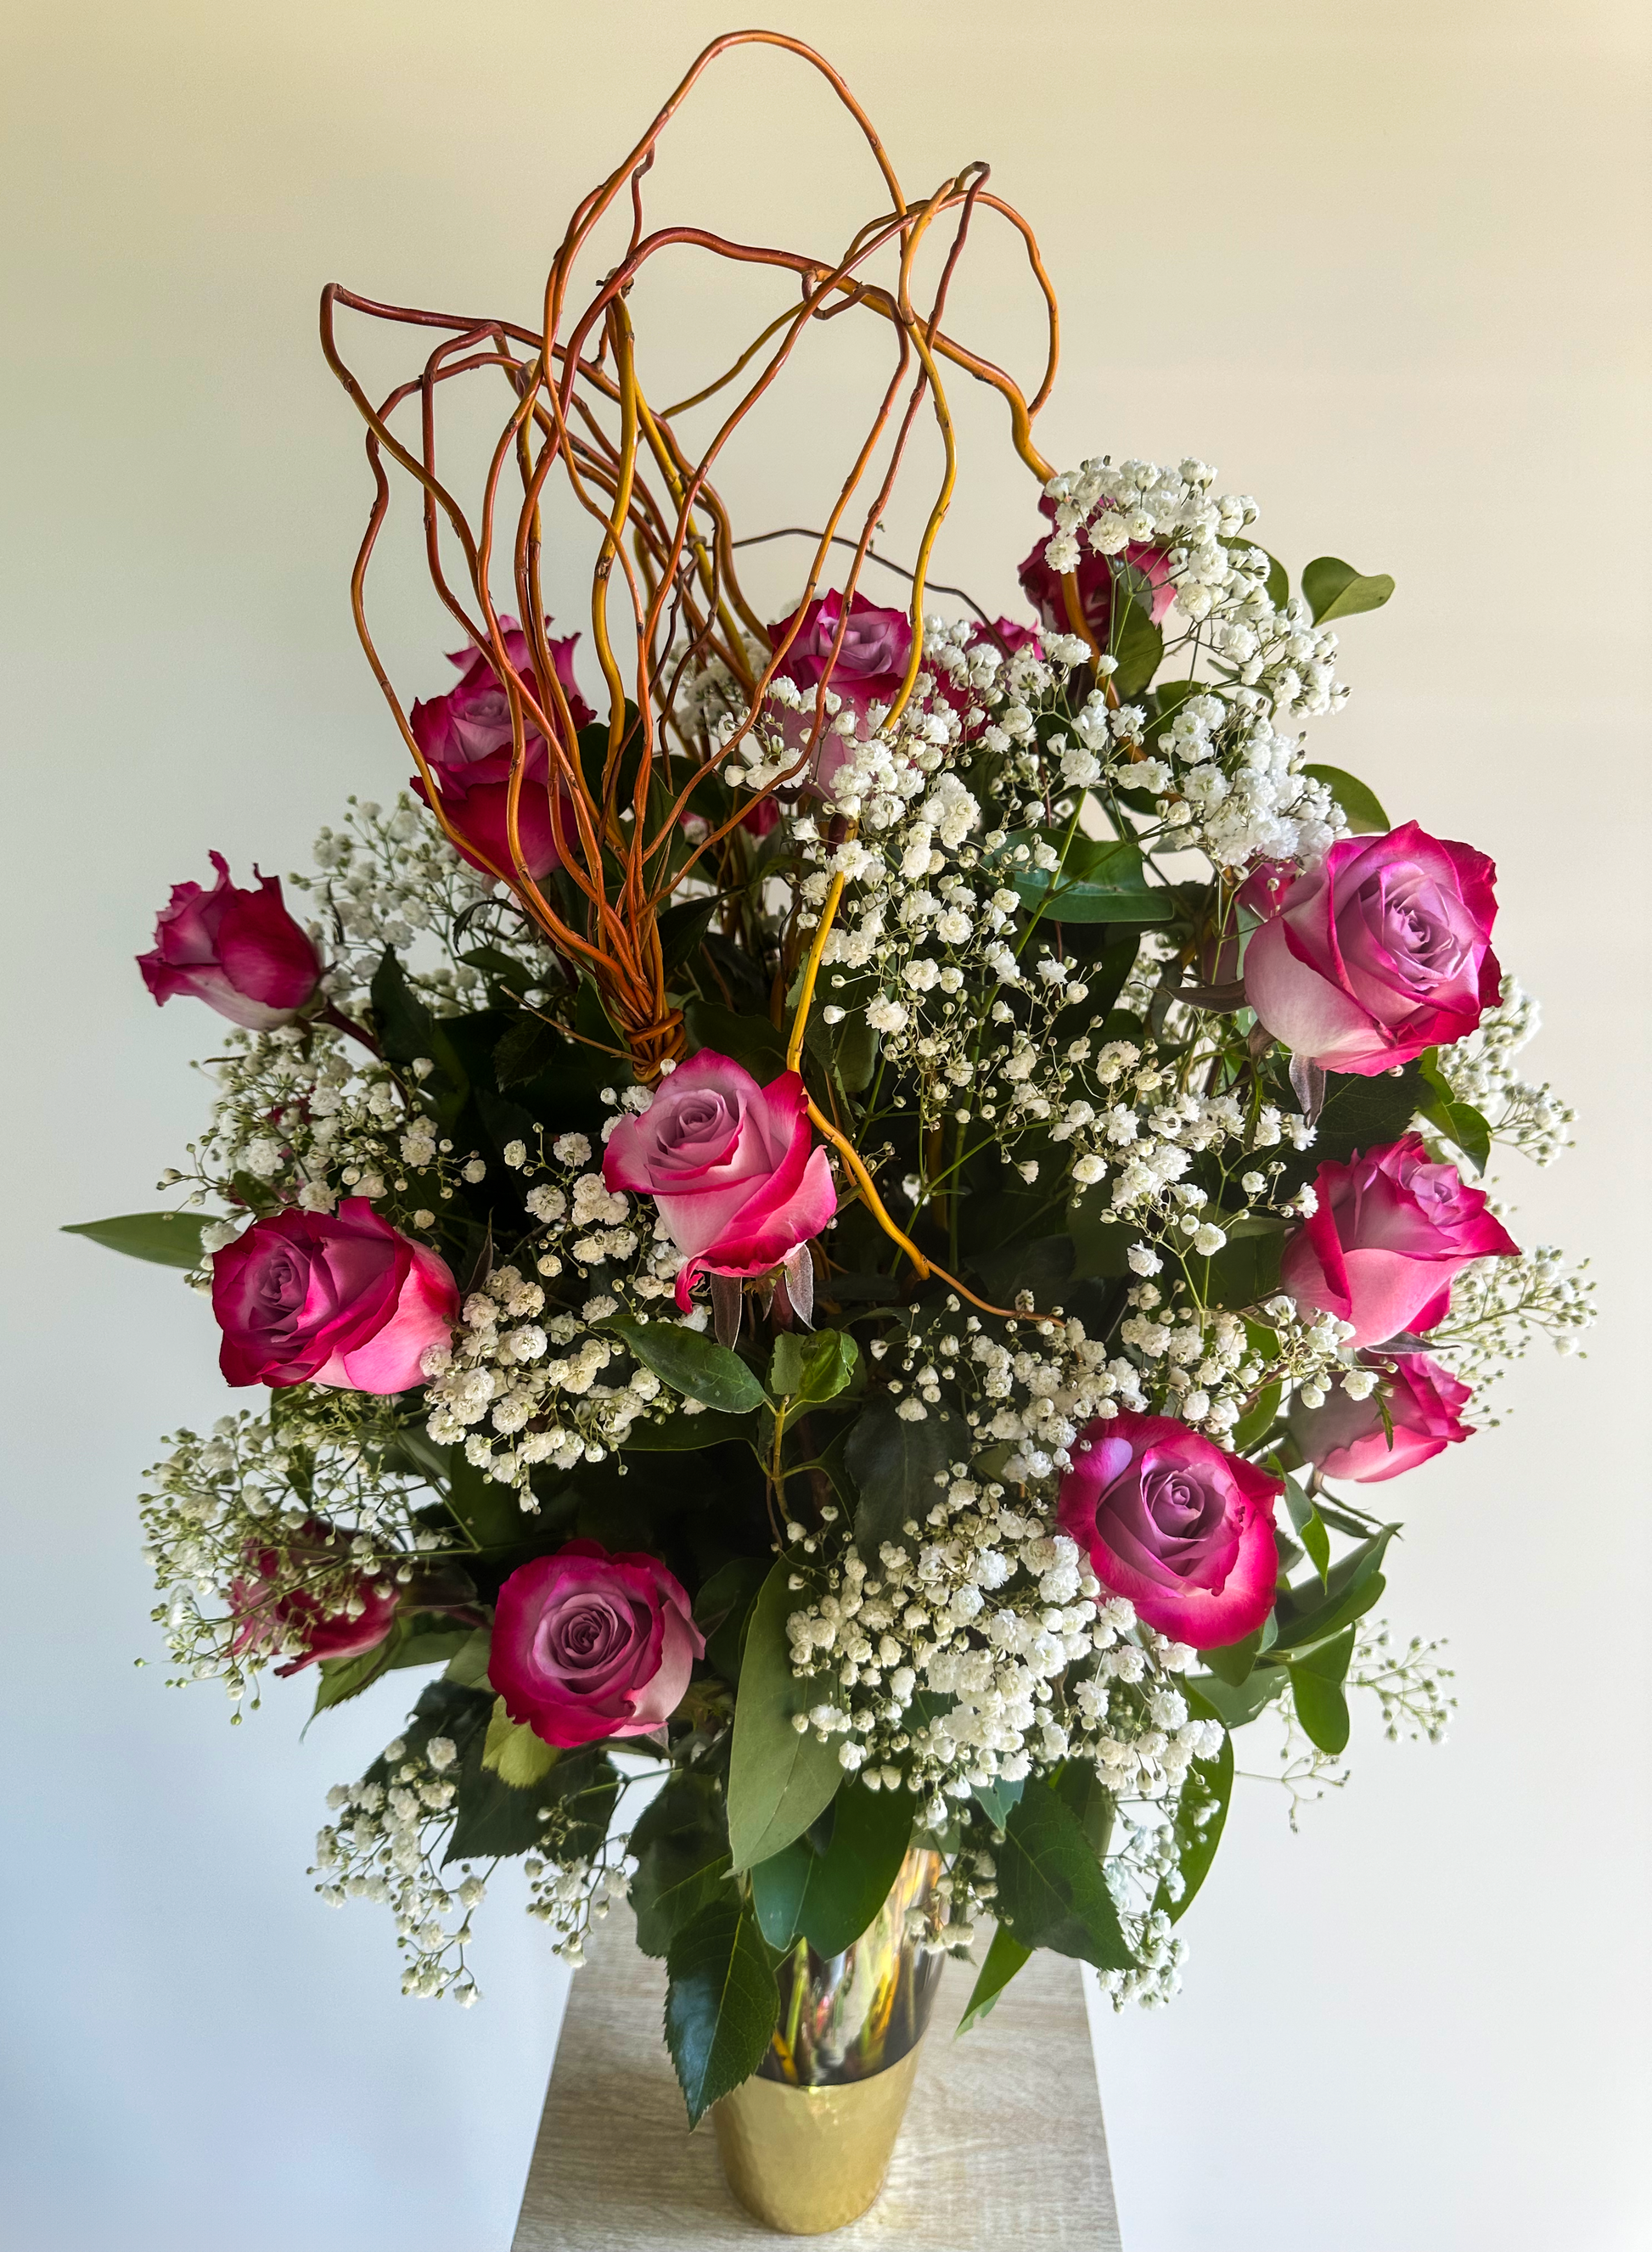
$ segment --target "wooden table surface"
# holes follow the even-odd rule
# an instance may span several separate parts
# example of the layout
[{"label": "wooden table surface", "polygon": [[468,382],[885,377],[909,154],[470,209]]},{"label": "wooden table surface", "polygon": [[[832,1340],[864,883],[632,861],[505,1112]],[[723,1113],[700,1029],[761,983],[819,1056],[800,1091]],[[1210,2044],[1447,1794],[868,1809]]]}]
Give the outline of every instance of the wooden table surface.
[{"label": "wooden table surface", "polygon": [[[1076,1963],[1041,1951],[1009,1988],[992,2015],[961,2040],[953,2035],[975,1976],[970,1966],[947,1964],[905,2127],[884,2193],[868,2215],[822,2242],[836,2248],[906,2248],[906,2252],[1043,2252],[1052,2247],[1121,2252],[1080,1972]],[[762,2242],[784,2242],[748,2217],[725,2189],[709,2119],[691,2136],[662,2037],[664,1969],[635,1949],[628,1911],[619,1906],[595,1936],[587,1966],[574,1977],[513,2244],[516,2252],[757,2252]]]}]

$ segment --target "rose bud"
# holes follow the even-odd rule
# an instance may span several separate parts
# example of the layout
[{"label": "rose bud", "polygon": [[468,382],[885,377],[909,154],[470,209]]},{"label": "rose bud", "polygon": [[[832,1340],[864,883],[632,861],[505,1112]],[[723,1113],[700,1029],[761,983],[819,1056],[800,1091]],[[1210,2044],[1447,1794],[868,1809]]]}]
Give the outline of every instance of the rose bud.
[{"label": "rose bud", "polygon": [[497,1599],[488,1674],[513,1721],[530,1726],[545,1741],[566,1748],[604,1739],[651,1734],[665,1723],[680,1702],[704,1645],[685,1589],[660,1561],[644,1553],[608,1554],[596,1541],[580,1540],[518,1568],[503,1583]]},{"label": "rose bud", "polygon": [[[865,717],[870,704],[892,705],[904,682],[913,642],[911,619],[904,610],[880,608],[857,592],[850,599],[848,624],[835,663],[830,655],[843,615],[843,594],[834,589],[767,628],[772,646],[778,648],[795,623],[797,630],[777,668],[777,677],[788,680],[805,697],[802,709],[777,712],[782,737],[795,754],[816,731],[815,699],[823,678],[856,720],[857,737],[869,733]],[[849,742],[835,732],[829,717],[813,764],[813,781],[825,789],[850,755]]]},{"label": "rose bud", "polygon": [[299,1588],[277,1595],[273,1591],[291,1578],[294,1560],[310,1559],[336,1571],[338,1555],[348,1552],[349,1538],[318,1520],[310,1519],[285,1550],[248,1548],[253,1576],[233,1581],[229,1594],[239,1623],[232,1650],[235,1656],[274,1647],[298,1648],[300,1653],[274,1672],[286,1678],[320,1660],[356,1657],[378,1645],[391,1631],[398,1611],[398,1590],[387,1577],[357,1573],[349,1595],[330,1597],[330,1607]]},{"label": "rose bud", "polygon": [[[1393,1371],[1366,1400],[1357,1401],[1337,1386],[1320,1408],[1309,1409],[1295,1401],[1288,1415],[1289,1428],[1305,1457],[1329,1477],[1362,1483],[1378,1482],[1398,1475],[1473,1435],[1473,1427],[1461,1421],[1459,1412],[1472,1397],[1470,1389],[1426,1354],[1406,1353],[1394,1356]],[[1383,1421],[1385,1403],[1392,1431]]]},{"label": "rose bud", "polygon": [[746,1277],[766,1274],[785,1261],[790,1266],[836,1212],[836,1189],[826,1150],[813,1145],[802,1077],[788,1071],[763,1088],[737,1063],[710,1050],[701,1050],[656,1088],[648,1111],[621,1117],[606,1146],[602,1172],[608,1189],[653,1196],[672,1241],[688,1258],[677,1280],[677,1303],[689,1310],[694,1282],[701,1273]]},{"label": "rose bud", "polygon": [[422,1357],[431,1345],[448,1343],[460,1310],[455,1279],[438,1254],[401,1234],[359,1197],[345,1199],[336,1215],[288,1209],[259,1221],[212,1256],[212,1307],[223,1334],[219,1366],[229,1385],[283,1387],[305,1381],[376,1394],[397,1394],[423,1382]]},{"label": "rose bud", "polygon": [[1371,1346],[1406,1331],[1426,1332],[1449,1311],[1451,1281],[1462,1268],[1485,1256],[1517,1255],[1519,1249],[1489,1209],[1485,1192],[1465,1186],[1454,1164],[1431,1162],[1421,1137],[1413,1133],[1343,1164],[1329,1161],[1319,1167],[1314,1185],[1318,1206],[1285,1246],[1281,1266],[1281,1287],[1304,1308],[1329,1311],[1354,1325],[1351,1345]]},{"label": "rose bud", "polygon": [[147,987],[160,1005],[182,992],[199,998],[228,1019],[251,1031],[265,1031],[288,1024],[316,997],[323,969],[313,942],[284,907],[280,879],[253,872],[259,888],[246,891],[231,884],[224,856],[212,851],[217,879],[211,893],[192,881],[177,885],[156,920],[154,950],[136,959]]},{"label": "rose bud", "polygon": [[1240,1641],[1264,1623],[1274,1601],[1278,1560],[1272,1512],[1284,1484],[1173,1419],[1126,1411],[1086,1426],[1059,1487],[1058,1521],[1086,1555],[1097,1577],[1112,1594],[1128,1598],[1146,1624],[1200,1650]]},{"label": "rose bud", "polygon": [[1494,863],[1468,846],[1429,838],[1413,822],[1385,835],[1349,837],[1332,844],[1322,865],[1296,878],[1251,937],[1245,958],[1246,997],[1266,1030],[1289,1049],[1328,1071],[1372,1076],[1471,1032],[1499,994],[1500,970],[1489,942],[1496,910]]},{"label": "rose bud", "polygon": [[[434,771],[443,811],[461,838],[457,849],[471,865],[510,878],[515,868],[508,837],[507,804],[512,751],[510,702],[489,651],[474,650],[452,652],[448,660],[462,671],[459,684],[444,697],[414,703],[408,721],[415,740]],[[525,865],[536,882],[558,863],[549,803],[550,756],[545,737],[530,727],[525,737],[524,769],[518,800],[518,835]],[[499,622],[510,664],[543,711],[547,706],[527,636],[514,618],[502,615]],[[580,694],[572,670],[577,635],[547,643],[576,728],[589,725],[594,715]],[[410,786],[428,804],[430,795],[420,775]]]},{"label": "rose bud", "polygon": [[[1116,511],[1104,502],[1077,533],[1080,554],[1074,573],[1082,615],[1097,643],[1105,650],[1111,638],[1116,572],[1127,575],[1112,558],[1121,554],[1122,563],[1144,587],[1151,587],[1150,615],[1156,624],[1174,601],[1168,550],[1154,544],[1125,540]],[[1022,590],[1050,631],[1065,635],[1075,630],[1067,611],[1061,576],[1046,560],[1047,535],[1042,535],[1018,570]],[[1038,502],[1041,512],[1053,525],[1057,504],[1046,496]],[[1096,551],[1090,537],[1098,528],[1107,546],[1105,553]]]}]

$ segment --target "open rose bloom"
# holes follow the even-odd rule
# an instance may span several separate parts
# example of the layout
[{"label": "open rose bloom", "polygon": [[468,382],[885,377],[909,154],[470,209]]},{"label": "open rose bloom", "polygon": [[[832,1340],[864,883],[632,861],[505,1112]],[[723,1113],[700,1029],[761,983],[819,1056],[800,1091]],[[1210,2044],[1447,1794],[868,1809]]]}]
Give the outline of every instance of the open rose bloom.
[{"label": "open rose bloom", "polygon": [[512,1720],[528,1725],[545,1741],[564,1748],[654,1733],[676,1712],[704,1644],[684,1588],[663,1563],[643,1553],[609,1554],[595,1541],[578,1540],[512,1573],[499,1592],[489,1673]]},{"label": "open rose bloom", "polygon": [[608,1188],[653,1197],[673,1243],[687,1256],[676,1284],[678,1306],[688,1311],[695,1279],[704,1272],[742,1279],[763,1275],[783,1263],[799,1275],[809,1241],[824,1228],[837,1207],[827,1150],[814,1144],[802,1080],[787,1072],[763,1088],[729,1058],[704,1050],[684,1063],[656,1089],[651,1105],[641,1116],[622,1116],[607,1143],[602,1171]]},{"label": "open rose bloom", "polygon": [[1497,1001],[1501,972],[1489,940],[1496,911],[1494,865],[1467,845],[1432,838],[1413,821],[1385,835],[1349,837],[1332,844],[1322,865],[1267,894],[1272,917],[1252,935],[1245,958],[1246,997],[1265,1028],[1293,1052],[1328,1071],[1371,1075],[1403,1064],[1429,1047],[1453,1043],[1475,1029],[1484,1009]]},{"label": "open rose bloom", "polygon": [[446,1344],[458,1315],[458,1291],[451,1273],[438,1254],[394,1230],[363,1198],[346,1198],[336,1215],[293,1210],[257,1221],[213,1259],[212,1306],[222,1332],[220,1366],[229,1384],[282,1387],[306,1381],[372,1394],[399,1393],[422,1382],[422,1359],[431,1346]]},{"label": "open rose bloom", "polygon": [[1201,1650],[1239,1641],[1262,1624],[1273,1605],[1278,1560],[1272,1513],[1283,1484],[1174,1420],[1126,1411],[1086,1428],[1060,1488],[1059,1522],[1083,1550],[1102,1586],[1131,1602],[1138,1616],[1168,1636]]},{"label": "open rose bloom", "polygon": [[1407,1331],[1426,1332],[1449,1310],[1452,1280],[1463,1268],[1480,1258],[1517,1255],[1518,1248],[1490,1209],[1485,1192],[1465,1186],[1454,1164],[1432,1161],[1420,1136],[1413,1134],[1346,1163],[1326,1163],[1315,1175],[1316,1209],[1284,1248],[1281,1269],[1281,1287],[1302,1306],[1329,1311],[1353,1324],[1351,1345],[1371,1346]]}]

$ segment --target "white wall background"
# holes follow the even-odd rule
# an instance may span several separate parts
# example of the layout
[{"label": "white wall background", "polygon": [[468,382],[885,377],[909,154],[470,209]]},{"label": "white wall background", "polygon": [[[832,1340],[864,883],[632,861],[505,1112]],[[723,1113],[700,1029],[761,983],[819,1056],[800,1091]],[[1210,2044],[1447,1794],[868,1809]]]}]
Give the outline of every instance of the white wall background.
[{"label": "white wall background", "polygon": [[[1356,702],[1315,743],[1426,825],[1494,852],[1502,868],[1501,951],[1549,1004],[1537,1065],[1582,1110],[1577,1153],[1517,1183],[1519,1231],[1593,1254],[1606,1322],[1586,1364],[1534,1358],[1510,1421],[1413,1477],[1390,1605],[1397,1627],[1451,1634],[1463,1711],[1448,1748],[1399,1750],[1357,1734],[1354,1783],[1288,1835],[1278,1791],[1253,1787],[1196,1914],[1188,1993],[1172,2012],[1109,2025],[1100,2051],[1129,2252],[1629,2252],[1652,2240],[1645,2137],[1648,1501],[1632,1342],[1644,1294],[1644,1195],[1628,1192],[1643,1099],[1646,615],[1646,17],[1629,0],[1045,2],[775,0],[769,18],[817,41],[847,70],[912,186],[982,155],[1038,227],[1066,309],[1066,375],[1040,430],[1048,454],[1198,452],[1262,499],[1267,543],[1295,563],[1328,550],[1399,579],[1392,608],[1344,635]],[[182,1003],[157,1015],[130,965],[170,880],[204,874],[207,846],[285,871],[351,789],[387,796],[405,766],[351,638],[344,577],[366,501],[357,428],[313,342],[318,285],[533,316],[543,267],[574,198],[609,166],[724,11],[700,0],[293,0],[256,10],[201,0],[56,0],[0,30],[6,186],[1,564],[7,788],[5,1546],[4,2236],[17,2250],[501,2252],[508,2242],[560,2000],[550,1963],[507,1900],[490,1906],[477,2012],[402,2003],[378,1914],[323,1909],[302,1874],[323,1795],[393,1732],[396,1688],[326,1718],[301,1745],[302,1687],[230,1730],[216,1692],[163,1687],[130,1498],[162,1430],[221,1412],[209,1317],[167,1276],[54,1234],[59,1222],[142,1206],[203,1107],[185,1060],[211,1049],[211,1023]],[[833,247],[872,205],[869,172],[810,86],[759,59],[715,84],[657,183],[732,222],[743,192],[771,237]],[[971,403],[972,469],[947,560],[1007,602],[1031,497]],[[705,365],[707,303],[684,287],[654,306],[664,367]],[[441,675],[434,621],[392,570],[390,639],[424,684]],[[1025,360],[1026,293],[993,261],[971,322]],[[829,372],[803,382],[810,460],[843,413]],[[755,470],[735,487],[754,529],[798,514]]]}]

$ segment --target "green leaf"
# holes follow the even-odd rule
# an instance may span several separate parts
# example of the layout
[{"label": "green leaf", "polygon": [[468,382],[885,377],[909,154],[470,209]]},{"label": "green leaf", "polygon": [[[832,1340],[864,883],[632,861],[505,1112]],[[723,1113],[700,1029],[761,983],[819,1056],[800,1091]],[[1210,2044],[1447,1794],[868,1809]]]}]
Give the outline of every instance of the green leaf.
[{"label": "green leaf", "polygon": [[705,1335],[669,1320],[642,1323],[628,1317],[614,1317],[601,1325],[621,1338],[635,1358],[684,1396],[702,1401],[707,1408],[736,1415],[747,1414],[764,1404],[766,1396],[757,1378],[737,1354]]},{"label": "green leaf", "polygon": [[686,2103],[691,2127],[696,2126],[709,2107],[749,2078],[761,2062],[779,2015],[779,1991],[761,1935],[751,1910],[732,1898],[709,1903],[677,1934],[669,1950],[665,2028],[667,2043]]},{"label": "green leaf", "polygon": [[1109,650],[1118,661],[1112,685],[1121,699],[1128,700],[1142,694],[1149,686],[1163,657],[1163,636],[1142,602],[1132,599],[1114,604],[1114,615]]},{"label": "green leaf", "polygon": [[544,1741],[527,1725],[511,1721],[502,1696],[496,1700],[484,1741],[482,1764],[497,1774],[502,1782],[519,1790],[532,1790],[558,1762],[559,1748]]},{"label": "green leaf", "polygon": [[1031,1958],[1031,1950],[1020,1943],[1004,1925],[998,1926],[981,1968],[964,2012],[955,2030],[954,2038],[960,2037],[990,2013],[1006,1986]]},{"label": "green leaf", "polygon": [[921,1524],[941,1494],[939,1481],[949,1476],[952,1461],[967,1459],[972,1441],[963,1425],[944,1408],[929,1408],[922,1422],[901,1419],[896,1400],[887,1393],[874,1394],[848,1434],[843,1457],[859,1497],[853,1528],[857,1549],[871,1569],[884,1544],[904,1542],[903,1526],[910,1519]]},{"label": "green leaf", "polygon": [[121,1215],[98,1221],[68,1225],[59,1231],[83,1236],[103,1247],[143,1261],[184,1269],[200,1267],[206,1256],[201,1247],[201,1231],[212,1222],[201,1214],[157,1212]]},{"label": "green leaf", "polygon": [[1281,1666],[1259,1665],[1240,1686],[1235,1687],[1213,1673],[1188,1677],[1188,1685],[1230,1730],[1250,1723],[1285,1686],[1288,1677]]},{"label": "green leaf", "polygon": [[1394,1142],[1408,1129],[1419,1103],[1427,1100],[1429,1090],[1414,1060],[1395,1078],[1385,1073],[1371,1077],[1336,1073],[1328,1077],[1326,1099],[1316,1124],[1315,1142],[1308,1151],[1297,1152],[1282,1146],[1277,1154],[1284,1164],[1274,1194],[1281,1198],[1314,1176],[1322,1162],[1346,1163],[1355,1155]]},{"label": "green leaf", "polygon": [[638,1946],[649,1956],[664,1957],[679,1932],[706,1906],[730,1896],[727,1880],[730,1861],[721,1791],[711,1776],[680,1770],[670,1777],[633,1827],[629,1843],[638,1866],[630,1887]]},{"label": "green leaf", "polygon": [[1350,1718],[1343,1686],[1357,1630],[1350,1623],[1333,1638],[1291,1665],[1291,1683],[1297,1716],[1305,1732],[1319,1749],[1331,1755],[1338,1755],[1346,1748],[1350,1734]]},{"label": "green leaf", "polygon": [[1352,833],[1387,832],[1393,825],[1375,795],[1362,781],[1333,766],[1310,763],[1302,769],[1305,775],[1324,785],[1346,817]]},{"label": "green leaf", "polygon": [[636,1421],[619,1443],[625,1452],[660,1452],[699,1451],[732,1441],[750,1442],[753,1433],[747,1417],[709,1412],[696,1415],[677,1414],[664,1422]]},{"label": "green leaf", "polygon": [[[1283,610],[1289,598],[1289,579],[1286,566],[1267,550],[1260,549],[1268,564],[1266,587],[1268,600],[1276,610]],[[1243,554],[1260,545],[1244,534],[1222,537],[1220,544],[1235,554]],[[1194,688],[1202,688],[1205,684],[1194,683]]]},{"label": "green leaf", "polygon": [[[1140,849],[1128,840],[1097,840],[1057,830],[1019,832],[1011,838],[996,859],[993,872],[1017,894],[1025,907],[1059,923],[1153,923],[1173,920],[1178,904],[1172,891],[1149,884]],[[1006,858],[1019,844],[1031,848],[1046,842],[1063,856],[1059,868],[1045,870]]]},{"label": "green leaf", "polygon": [[476,1729],[462,1749],[455,1803],[456,1818],[444,1857],[444,1863],[515,1856],[536,1847],[559,1807],[574,1809],[577,1818],[569,1832],[566,1849],[571,1857],[590,1857],[600,1849],[617,1795],[618,1777],[600,1745],[560,1755],[554,1766],[529,1788],[511,1784],[483,1762],[488,1728]]},{"label": "green leaf", "polygon": [[1045,1783],[1031,1778],[1006,1826],[1005,1843],[997,1852],[998,1906],[1002,1918],[1019,1943],[1030,1949],[1042,1946],[1106,1969],[1128,1969],[1134,1964],[1103,1870],[1072,1811]]},{"label": "green leaf", "polygon": [[766,1940],[782,1950],[801,1936],[823,1957],[842,1953],[866,1931],[890,1894],[907,1851],[913,1826],[912,1800],[905,1791],[873,1792],[855,1779],[842,1787],[834,1803],[830,1839],[823,1852],[803,1837],[751,1870],[753,1900]]},{"label": "green leaf", "polygon": [[492,1052],[495,1077],[500,1090],[531,1081],[553,1064],[566,1057],[572,1044],[554,1025],[524,1010],[512,1023]]},{"label": "green leaf", "polygon": [[316,1697],[311,1717],[357,1696],[392,1666],[398,1647],[407,1639],[408,1621],[398,1615],[386,1637],[371,1649],[349,1657],[321,1659],[318,1663]]},{"label": "green leaf", "polygon": [[1369,1610],[1380,1597],[1385,1584],[1379,1568],[1385,1549],[1399,1526],[1390,1524],[1341,1559],[1326,1577],[1322,1598],[1303,1606],[1300,1589],[1282,1592],[1276,1608],[1279,1627],[1278,1654],[1281,1656],[1326,1639]]},{"label": "green leaf", "polygon": [[995,1830],[1003,1831],[1010,1811],[1018,1802],[1024,1791],[1024,1780],[1019,1779],[1010,1782],[1000,1780],[974,1786],[973,1795]]},{"label": "green leaf", "polygon": [[809,1404],[822,1404],[843,1390],[851,1380],[859,1359],[859,1345],[852,1337],[831,1329],[815,1332],[781,1332],[776,1337],[770,1372],[770,1388],[774,1396]]},{"label": "green leaf", "polygon": [[734,1866],[743,1870],[770,1857],[802,1833],[831,1801],[844,1776],[834,1741],[820,1743],[812,1728],[795,1729],[793,1720],[829,1694],[828,1683],[794,1678],[785,1623],[807,1598],[787,1585],[802,1558],[788,1553],[776,1561],[765,1581],[747,1630],[738,1690],[728,1786],[728,1826]]},{"label": "green leaf", "polygon": [[706,1637],[705,1657],[725,1680],[733,1685],[739,1681],[746,1620],[770,1569],[767,1559],[741,1555],[723,1565],[704,1582],[694,1602],[694,1620]]},{"label": "green leaf", "polygon": [[1263,1439],[1277,1418],[1282,1391],[1281,1384],[1276,1382],[1264,1387],[1254,1405],[1233,1428],[1228,1445],[1232,1453],[1242,1456],[1246,1454]]},{"label": "green leaf", "polygon": [[1263,1630],[1260,1628],[1234,1644],[1207,1649],[1203,1654],[1212,1672],[1231,1687],[1239,1688],[1249,1679],[1261,1650]]},{"label": "green leaf", "polygon": [[732,1059],[765,1085],[785,1072],[786,1042],[784,1036],[762,1016],[740,1014],[697,997],[690,1000],[684,1009],[684,1020],[697,1049],[707,1049]]},{"label": "green leaf", "polygon": [[1308,603],[1316,624],[1383,607],[1392,596],[1396,583],[1390,574],[1364,575],[1343,560],[1329,556],[1315,559],[1305,566],[1301,575],[1301,591]]},{"label": "green leaf", "polygon": [[491,1630],[486,1627],[478,1627],[470,1633],[466,1641],[449,1661],[443,1677],[445,1680],[474,1689],[491,1689],[488,1679],[488,1665],[490,1654]]},{"label": "green leaf", "polygon": [[1065,1762],[1053,1785],[1056,1794],[1076,1818],[1086,1842],[1098,1861],[1105,1859],[1115,1818],[1115,1797],[1101,1781],[1093,1763],[1082,1759],[1070,1759]]},{"label": "green leaf", "polygon": [[[1172,1901],[1167,1886],[1162,1881],[1154,1905],[1177,1922],[1186,1912],[1208,1874],[1221,1839],[1231,1801],[1235,1764],[1231,1736],[1225,1734],[1220,1750],[1213,1758],[1192,1760],[1184,1778],[1172,1821],[1183,1888],[1179,1898]],[[1206,1699],[1183,1686],[1190,1713],[1197,1718],[1219,1718]]]},{"label": "green leaf", "polygon": [[438,1664],[448,1668],[448,1678],[452,1678],[451,1663],[469,1648],[479,1632],[482,1638],[484,1656],[489,1639],[487,1630],[474,1629],[467,1624],[426,1613],[423,1626],[410,1618],[407,1636],[398,1642],[389,1664],[397,1670]]},{"label": "green leaf", "polygon": [[[1222,1248],[1203,1262],[1204,1276],[1201,1295],[1207,1306],[1234,1309],[1257,1304],[1273,1295],[1278,1288],[1282,1249],[1291,1230],[1281,1225],[1232,1233]],[[1194,1255],[1188,1262],[1197,1288],[1199,1283],[1201,1262]]]},{"label": "green leaf", "polygon": [[1329,1535],[1311,1496],[1293,1478],[1288,1477],[1285,1482],[1285,1497],[1293,1527],[1319,1575],[1322,1585],[1329,1587]]},{"label": "green leaf", "polygon": [[1482,1114],[1474,1106],[1457,1099],[1438,1063],[1438,1049],[1429,1049],[1418,1059],[1420,1074],[1432,1095],[1421,1106],[1421,1116],[1453,1143],[1477,1173],[1483,1174],[1489,1159],[1492,1130]]}]

